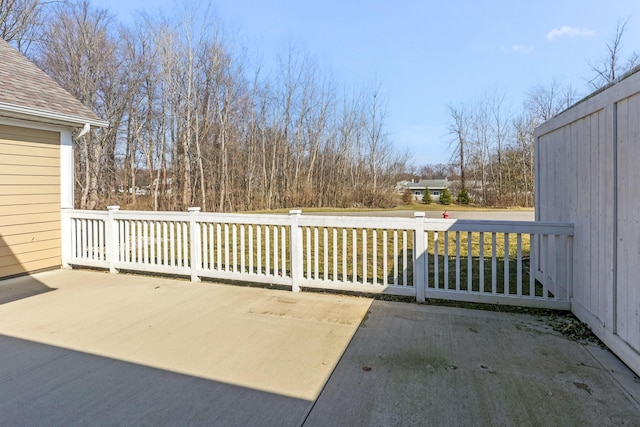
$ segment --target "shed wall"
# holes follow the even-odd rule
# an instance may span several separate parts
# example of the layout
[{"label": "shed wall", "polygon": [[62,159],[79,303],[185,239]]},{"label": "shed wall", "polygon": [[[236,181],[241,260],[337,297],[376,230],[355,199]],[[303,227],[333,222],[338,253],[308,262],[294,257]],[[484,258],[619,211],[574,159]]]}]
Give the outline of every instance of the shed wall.
[{"label": "shed wall", "polygon": [[640,73],[636,73],[571,108],[540,126],[536,131],[536,149],[537,159],[536,182],[536,220],[574,222],[573,296],[571,302],[572,311],[590,326],[596,334],[636,372],[640,374],[640,214],[640,198],[637,193],[640,183],[640,85]]}]

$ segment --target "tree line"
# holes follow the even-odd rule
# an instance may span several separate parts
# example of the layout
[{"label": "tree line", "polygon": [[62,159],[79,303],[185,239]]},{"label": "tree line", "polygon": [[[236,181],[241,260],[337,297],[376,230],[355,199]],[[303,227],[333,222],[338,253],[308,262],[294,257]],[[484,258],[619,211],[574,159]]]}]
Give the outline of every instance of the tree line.
[{"label": "tree line", "polygon": [[[303,207],[383,207],[396,205],[395,183],[410,177],[450,177],[454,198],[469,194],[473,203],[491,206],[534,205],[534,128],[576,102],[576,91],[555,81],[528,90],[521,108],[513,111],[505,94],[491,93],[473,103],[448,105],[451,163],[439,165],[410,166],[408,154],[395,148],[385,133],[386,104],[380,84],[361,87],[346,84],[293,46],[268,65],[250,57],[245,46],[225,32],[208,10],[187,5],[172,15],[138,13],[132,25],[123,25],[106,9],[95,7],[87,0],[44,2],[40,0],[0,0],[0,36],[14,45],[87,106],[111,124],[107,129],[96,129],[75,140],[75,184],[76,206],[85,209],[100,209],[112,204],[134,209],[179,210],[198,205],[205,211],[232,211]],[[625,57],[621,47],[628,20],[619,22],[602,58],[588,62],[593,78],[587,82],[592,90],[605,86],[640,62],[637,52]]]},{"label": "tree line", "polygon": [[380,86],[354,87],[344,83],[293,46],[268,68],[251,60],[245,48],[222,30],[208,10],[187,8],[171,17],[140,13],[131,27],[121,24],[108,10],[95,7],[87,0],[46,4],[35,0],[2,0],[2,10],[9,10],[0,26],[4,39],[10,41],[73,95],[111,124],[108,129],[95,129],[75,142],[76,207],[94,209],[117,203],[132,209],[179,210],[198,205],[205,211],[229,211],[321,206],[388,206],[395,203],[394,186],[398,176],[406,170],[408,156],[393,147],[385,131],[386,103]]}]

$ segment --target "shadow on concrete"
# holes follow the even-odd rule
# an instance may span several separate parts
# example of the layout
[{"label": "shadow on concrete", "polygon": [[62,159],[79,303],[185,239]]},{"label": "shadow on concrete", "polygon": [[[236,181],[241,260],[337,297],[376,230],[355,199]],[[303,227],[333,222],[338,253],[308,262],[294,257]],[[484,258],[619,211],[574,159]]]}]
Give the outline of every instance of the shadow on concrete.
[{"label": "shadow on concrete", "polygon": [[182,374],[53,346],[0,335],[0,406],[0,418],[3,426],[84,425],[169,425],[270,426],[301,425],[313,402]]},{"label": "shadow on concrete", "polygon": [[54,288],[50,288],[31,276],[25,277],[28,273],[22,266],[22,264],[13,251],[10,245],[4,239],[0,234],[0,304],[3,304],[37,295],[55,290]]}]

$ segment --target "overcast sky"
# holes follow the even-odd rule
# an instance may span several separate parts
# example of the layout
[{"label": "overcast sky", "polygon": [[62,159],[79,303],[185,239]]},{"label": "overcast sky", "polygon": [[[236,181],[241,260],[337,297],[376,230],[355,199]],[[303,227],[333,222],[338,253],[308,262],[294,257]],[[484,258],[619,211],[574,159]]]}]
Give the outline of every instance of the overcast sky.
[{"label": "overcast sky", "polygon": [[[590,0],[484,1],[370,0],[220,0],[212,2],[213,7],[226,29],[241,38],[253,56],[261,56],[267,64],[293,44],[316,60],[321,68],[329,69],[343,80],[365,88],[380,81],[387,100],[387,135],[395,145],[409,149],[416,165],[446,162],[450,159],[447,104],[472,104],[483,97],[496,92],[505,94],[513,112],[520,111],[524,94],[537,84],[548,85],[553,80],[572,85],[581,96],[589,92],[586,80],[592,76],[586,59],[594,60],[604,55],[606,42],[614,35],[617,21],[629,18],[622,54],[640,50],[640,0],[594,1]],[[124,22],[129,22],[132,12],[142,10],[152,13],[158,9],[172,11],[173,0],[93,0],[95,5],[108,8]]]}]

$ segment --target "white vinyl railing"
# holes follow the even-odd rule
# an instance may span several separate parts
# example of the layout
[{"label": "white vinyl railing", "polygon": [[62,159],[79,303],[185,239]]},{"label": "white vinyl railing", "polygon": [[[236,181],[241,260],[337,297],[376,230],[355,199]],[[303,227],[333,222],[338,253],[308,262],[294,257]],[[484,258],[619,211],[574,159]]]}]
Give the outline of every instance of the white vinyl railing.
[{"label": "white vinyl railing", "polygon": [[200,213],[197,207],[185,212],[122,211],[112,206],[107,212],[72,210],[63,211],[63,229],[71,237],[63,240],[63,264],[104,268],[114,272],[125,270],[190,276],[194,282],[204,278],[266,283],[290,286],[295,292],[304,287],[368,293],[382,293],[415,297],[418,302],[431,298],[567,309],[571,295],[573,251],[573,225],[567,224],[524,222],[427,219],[419,212],[412,218],[327,216],[301,215],[300,210],[278,215]]}]

